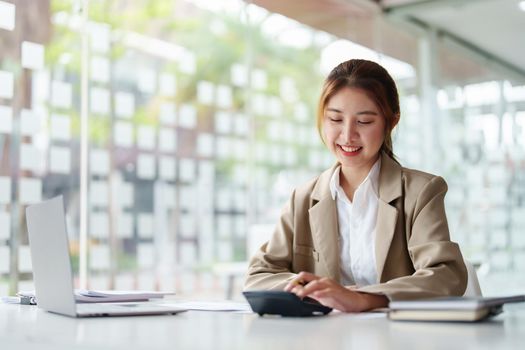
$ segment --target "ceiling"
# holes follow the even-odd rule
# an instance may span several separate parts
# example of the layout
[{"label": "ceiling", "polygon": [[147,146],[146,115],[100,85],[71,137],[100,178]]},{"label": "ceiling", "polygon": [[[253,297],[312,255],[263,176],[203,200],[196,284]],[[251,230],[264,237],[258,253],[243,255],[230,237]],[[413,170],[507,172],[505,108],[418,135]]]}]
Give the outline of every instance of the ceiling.
[{"label": "ceiling", "polygon": [[439,72],[440,83],[454,82],[464,83],[494,79],[504,77],[514,82],[525,83],[525,12],[519,10],[519,0],[286,0],[252,0],[251,2],[272,12],[279,13],[305,24],[368,47],[416,66],[419,64],[419,38],[427,36],[429,32],[433,32],[439,43],[435,50]]}]

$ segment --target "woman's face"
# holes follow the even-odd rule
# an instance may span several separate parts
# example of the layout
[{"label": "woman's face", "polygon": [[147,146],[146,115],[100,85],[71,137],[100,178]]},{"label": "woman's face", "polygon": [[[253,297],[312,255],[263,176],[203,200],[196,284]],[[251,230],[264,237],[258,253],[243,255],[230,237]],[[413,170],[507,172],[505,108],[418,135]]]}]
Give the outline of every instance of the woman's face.
[{"label": "woman's face", "polygon": [[343,167],[365,170],[370,169],[377,159],[385,136],[385,119],[376,104],[361,89],[344,87],[331,97],[326,106],[323,118],[323,133],[329,149],[336,157]]}]

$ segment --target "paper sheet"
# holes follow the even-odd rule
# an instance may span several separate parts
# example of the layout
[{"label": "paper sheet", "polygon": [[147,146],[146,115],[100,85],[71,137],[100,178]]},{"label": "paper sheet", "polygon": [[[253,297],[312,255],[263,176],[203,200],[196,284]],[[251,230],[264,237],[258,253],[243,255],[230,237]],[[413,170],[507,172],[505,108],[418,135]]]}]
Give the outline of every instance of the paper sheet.
[{"label": "paper sheet", "polygon": [[222,301],[181,301],[179,302],[167,303],[163,303],[163,305],[175,306],[178,307],[185,308],[189,310],[206,311],[223,311],[234,312],[253,313],[248,303],[244,302]]}]

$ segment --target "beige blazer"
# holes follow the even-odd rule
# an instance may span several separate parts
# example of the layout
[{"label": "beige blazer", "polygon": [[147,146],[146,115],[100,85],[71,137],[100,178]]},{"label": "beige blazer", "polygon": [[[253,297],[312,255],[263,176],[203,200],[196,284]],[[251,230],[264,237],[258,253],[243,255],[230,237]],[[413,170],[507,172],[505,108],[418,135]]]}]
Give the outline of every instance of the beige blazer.
[{"label": "beige blazer", "polygon": [[[402,167],[383,152],[379,181],[379,203],[377,219],[375,248],[378,279],[377,284],[361,287],[359,291],[386,295],[390,300],[409,299],[454,295],[458,296],[464,293],[467,281],[467,271],[458,245],[450,240],[444,205],[444,199],[447,189],[446,182],[440,177]],[[251,259],[244,290],[267,289],[282,289],[299,271],[307,271],[340,281],[337,208],[329,188],[329,182],[337,164],[317,177],[294,191],[270,240],[261,247]]]}]

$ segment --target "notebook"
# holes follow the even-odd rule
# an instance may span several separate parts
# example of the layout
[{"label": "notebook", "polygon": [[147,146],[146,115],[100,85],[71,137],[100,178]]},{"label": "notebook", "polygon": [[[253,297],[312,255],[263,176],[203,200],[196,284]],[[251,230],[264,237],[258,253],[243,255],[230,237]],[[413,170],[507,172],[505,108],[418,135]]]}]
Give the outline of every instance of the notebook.
[{"label": "notebook", "polygon": [[525,302],[525,295],[514,295],[516,296],[496,297],[450,297],[405,301],[393,301],[389,303],[390,312],[388,317],[392,320],[421,321],[463,321],[465,322],[482,320],[501,313],[503,305],[507,303]]},{"label": "notebook", "polygon": [[50,312],[73,317],[108,316],[153,315],[160,314],[176,314],[187,309],[148,302],[103,303],[77,304],[75,300],[72,271],[71,266],[63,200],[62,195],[26,208],[26,215],[30,249],[32,261],[36,297],[38,301],[38,307]]}]

